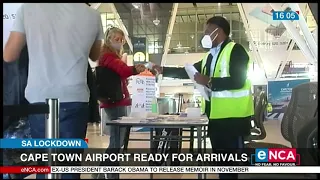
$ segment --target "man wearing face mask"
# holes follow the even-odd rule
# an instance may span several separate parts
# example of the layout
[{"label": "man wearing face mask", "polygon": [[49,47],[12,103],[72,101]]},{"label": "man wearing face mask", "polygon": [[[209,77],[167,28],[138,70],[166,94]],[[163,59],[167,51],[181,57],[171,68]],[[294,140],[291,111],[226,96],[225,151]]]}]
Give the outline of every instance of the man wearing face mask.
[{"label": "man wearing face mask", "polygon": [[[199,73],[195,74],[194,78],[197,83],[209,87],[212,91],[210,101],[202,101],[201,107],[208,117],[210,119],[208,133],[213,148],[222,149],[235,149],[243,147],[243,137],[250,134],[250,119],[254,112],[253,107],[253,99],[251,91],[251,83],[247,77],[247,73],[250,61],[248,54],[242,45],[232,42],[229,37],[230,33],[230,25],[224,17],[216,16],[208,19],[206,26],[203,39],[201,41],[202,47],[209,50],[203,57],[202,60],[194,64]],[[237,174],[219,174],[220,179],[237,179]],[[182,78],[187,76],[183,69],[175,69],[174,71],[176,75]],[[164,67],[163,71],[164,75],[169,69]]]}]

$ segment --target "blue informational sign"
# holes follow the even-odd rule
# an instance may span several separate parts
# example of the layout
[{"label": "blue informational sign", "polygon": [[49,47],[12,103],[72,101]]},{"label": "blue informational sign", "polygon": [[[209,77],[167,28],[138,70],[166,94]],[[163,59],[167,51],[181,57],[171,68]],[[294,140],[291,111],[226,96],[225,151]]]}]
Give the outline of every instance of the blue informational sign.
[{"label": "blue informational sign", "polygon": [[301,79],[297,80],[293,80],[275,81],[269,81],[268,84],[268,102],[272,104],[273,109],[272,113],[268,113],[268,119],[277,120],[282,120],[285,111],[291,99],[292,89],[297,86],[304,83],[310,82],[310,79]]}]

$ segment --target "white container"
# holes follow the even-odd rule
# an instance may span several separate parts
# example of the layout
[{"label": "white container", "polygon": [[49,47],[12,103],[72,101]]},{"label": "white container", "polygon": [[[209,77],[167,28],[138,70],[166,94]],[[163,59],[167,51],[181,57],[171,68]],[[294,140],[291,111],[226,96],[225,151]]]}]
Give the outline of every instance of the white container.
[{"label": "white container", "polygon": [[186,109],[187,117],[201,117],[201,109],[199,108],[188,108]]}]

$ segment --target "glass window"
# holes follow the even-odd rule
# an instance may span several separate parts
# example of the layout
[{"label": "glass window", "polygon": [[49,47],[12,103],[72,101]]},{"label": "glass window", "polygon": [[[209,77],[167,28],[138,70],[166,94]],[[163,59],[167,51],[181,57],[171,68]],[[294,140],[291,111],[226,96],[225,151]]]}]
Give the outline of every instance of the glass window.
[{"label": "glass window", "polygon": [[203,31],[202,33],[198,33],[197,35],[198,37],[196,42],[198,47],[197,48],[197,52],[205,52],[205,49],[202,48],[201,41],[203,37]]},{"label": "glass window", "polygon": [[191,22],[195,23],[196,21],[196,15],[195,14],[191,15],[191,13],[188,17],[188,21]]},{"label": "glass window", "polygon": [[232,38],[232,41],[236,43],[239,43],[240,45],[240,39],[236,38]]},{"label": "glass window", "polygon": [[161,42],[157,41],[152,41],[154,42],[150,42],[148,46],[148,53],[151,54],[155,54],[162,53],[162,47]]},{"label": "glass window", "polygon": [[188,40],[190,37],[189,38],[188,33],[181,33],[178,35],[178,39],[181,41],[188,41]]},{"label": "glass window", "polygon": [[180,28],[180,32],[185,33],[191,33],[195,32],[195,22],[189,22],[181,24]]},{"label": "glass window", "polygon": [[187,15],[182,15],[181,17],[182,23],[186,23],[191,22],[189,20],[189,16]]},{"label": "glass window", "polygon": [[148,48],[148,53],[150,54],[154,54],[154,42],[150,42],[152,43],[149,43]]},{"label": "glass window", "polygon": [[229,17],[233,20],[231,21],[240,21],[241,17],[240,18],[240,14],[241,13],[233,12],[229,15],[232,17]]},{"label": "glass window", "polygon": [[197,10],[197,14],[200,15],[202,14],[203,16],[205,13],[205,12],[204,8],[198,8]]},{"label": "glass window", "polygon": [[201,22],[203,23],[198,23],[197,26],[198,33],[204,33],[205,28],[206,24],[206,23]]},{"label": "glass window", "polygon": [[244,26],[242,21],[240,21],[241,18],[239,13],[232,13],[230,16],[230,17],[232,20],[232,30],[243,30],[244,28]]},{"label": "glass window", "polygon": [[176,15],[175,23],[177,24],[183,22],[182,17],[181,15],[177,16]]},{"label": "glass window", "polygon": [[231,15],[228,13],[224,13],[222,16],[226,19],[227,19],[229,23],[232,22],[231,19]]},{"label": "glass window", "polygon": [[107,19],[115,19],[115,15],[112,13],[106,13],[107,15]]},{"label": "glass window", "polygon": [[142,34],[146,34],[145,30],[144,29],[143,25],[138,25],[137,28],[138,31],[137,34],[142,35]]},{"label": "glass window", "polygon": [[105,25],[106,27],[107,14],[105,13],[101,13],[101,20],[103,28]]},{"label": "glass window", "polygon": [[199,22],[201,23],[205,23],[207,19],[205,15],[206,14],[199,14],[198,17]]},{"label": "glass window", "polygon": [[126,28],[128,28],[129,24],[129,20],[127,19],[123,19],[121,20]]},{"label": "glass window", "polygon": [[120,27],[118,22],[115,20],[106,20],[106,23],[107,27],[111,26]]},{"label": "glass window", "polygon": [[247,37],[247,35],[245,31],[233,30],[231,33],[231,38],[242,39],[242,38],[246,39]]},{"label": "glass window", "polygon": [[249,44],[250,44],[248,40],[244,39],[240,39],[240,43],[247,51],[251,50],[249,48]]},{"label": "glass window", "polygon": [[177,16],[186,15],[188,14],[188,10],[184,8],[185,9],[178,9],[177,14]]}]

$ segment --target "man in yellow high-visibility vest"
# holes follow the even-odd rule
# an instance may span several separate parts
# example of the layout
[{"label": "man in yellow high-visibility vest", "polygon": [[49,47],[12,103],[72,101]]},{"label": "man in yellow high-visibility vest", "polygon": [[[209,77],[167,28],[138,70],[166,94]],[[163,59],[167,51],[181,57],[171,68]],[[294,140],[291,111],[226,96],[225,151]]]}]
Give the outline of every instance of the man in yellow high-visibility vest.
[{"label": "man in yellow high-visibility vest", "polygon": [[[203,38],[201,41],[203,48],[209,49],[201,61],[195,64],[195,66],[200,73],[195,74],[195,81],[199,84],[209,87],[212,91],[210,101],[203,101],[202,108],[210,120],[208,132],[211,142],[213,148],[224,149],[232,149],[242,148],[244,143],[243,138],[245,136],[250,135],[251,124],[250,126],[251,117],[254,113],[254,104],[251,89],[251,83],[247,76],[248,69],[251,62],[248,54],[242,45],[236,43],[230,40],[230,25],[224,17],[216,16],[208,19]],[[237,179],[237,174],[219,174],[220,179],[230,178]]]},{"label": "man in yellow high-visibility vest", "polygon": [[[248,54],[242,45],[235,43],[230,40],[230,25],[224,17],[216,16],[209,19],[207,22],[204,35],[201,41],[202,47],[208,50],[200,62],[193,64],[199,73],[195,74],[195,81],[199,84],[209,87],[212,91],[210,94],[210,101],[202,100],[201,108],[208,117],[210,119],[208,133],[213,148],[224,149],[233,149],[242,148],[244,143],[242,137],[250,135],[251,123],[250,124],[251,117],[254,113],[254,104],[251,89],[251,83],[247,76],[248,69],[251,62]],[[180,68],[163,67],[163,73],[168,76],[182,78],[188,77],[184,69]],[[237,174],[220,174],[220,179],[237,179]]]}]

